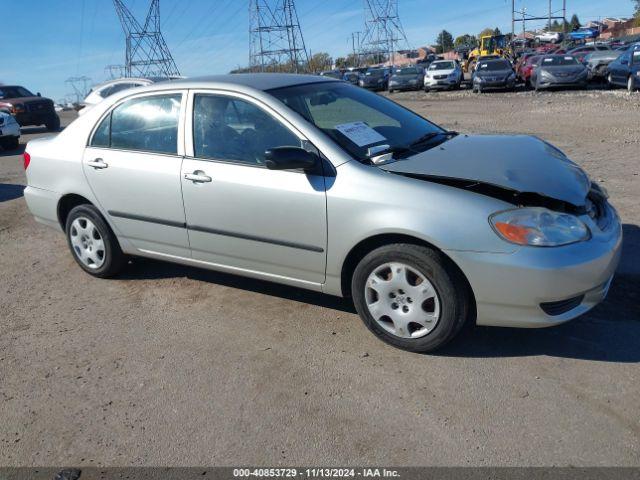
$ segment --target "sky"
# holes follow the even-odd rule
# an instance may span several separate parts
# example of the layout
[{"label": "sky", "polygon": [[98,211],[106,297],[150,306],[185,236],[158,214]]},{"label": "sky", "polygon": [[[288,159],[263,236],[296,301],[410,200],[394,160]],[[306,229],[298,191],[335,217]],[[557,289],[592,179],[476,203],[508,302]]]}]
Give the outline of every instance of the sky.
[{"label": "sky", "polygon": [[[19,84],[57,101],[73,92],[73,87],[65,81],[71,77],[88,76],[94,85],[108,78],[106,65],[124,63],[125,38],[111,0],[1,0],[4,21],[0,30],[0,83]],[[191,76],[225,73],[234,68],[248,64],[249,35],[248,0],[161,0],[162,32],[182,75]],[[510,0],[399,0],[399,14],[411,47],[433,44],[439,31],[446,29],[456,36],[466,33],[477,34],[486,27],[499,28],[505,33],[511,30]],[[351,49],[351,33],[364,29],[364,0],[297,0],[296,5],[307,49],[313,53],[328,52],[335,58],[349,53]],[[629,0],[567,0],[568,17],[576,12],[582,22],[609,16],[620,17],[633,15],[633,2]],[[516,0],[516,10],[527,7],[527,12],[545,16],[548,5],[547,0]],[[123,0],[140,22],[144,22],[149,0]],[[562,0],[552,0],[554,10],[562,8]]]}]

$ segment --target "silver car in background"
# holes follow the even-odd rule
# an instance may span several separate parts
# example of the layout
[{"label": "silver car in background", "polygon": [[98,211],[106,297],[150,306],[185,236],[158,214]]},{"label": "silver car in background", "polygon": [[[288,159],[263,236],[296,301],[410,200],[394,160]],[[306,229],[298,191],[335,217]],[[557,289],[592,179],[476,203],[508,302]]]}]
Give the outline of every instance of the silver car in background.
[{"label": "silver car in background", "polygon": [[572,55],[546,55],[541,57],[534,66],[531,77],[530,83],[536,91],[554,87],[576,87],[585,88],[588,82],[589,74],[586,66],[581,63]]},{"label": "silver car in background", "polygon": [[473,136],[447,131],[390,100],[343,82],[321,77],[271,74],[251,74],[213,77],[153,85],[116,94],[90,110],[55,137],[30,141],[25,151],[26,201],[36,220],[65,232],[71,253],[81,268],[95,277],[114,277],[125,265],[126,256],[142,256],[266,280],[340,296],[350,296],[366,326],[381,339],[397,347],[416,352],[432,351],[452,339],[468,320],[484,326],[541,327],[564,323],[590,310],[606,296],[619,259],[622,238],[620,221],[604,190],[590,181],[586,173],[554,146],[531,136]]},{"label": "silver car in background", "polygon": [[458,62],[450,60],[443,60],[441,61],[435,61],[426,69],[424,77],[424,90],[427,91],[438,89],[457,89],[461,86],[464,76],[461,68]]}]

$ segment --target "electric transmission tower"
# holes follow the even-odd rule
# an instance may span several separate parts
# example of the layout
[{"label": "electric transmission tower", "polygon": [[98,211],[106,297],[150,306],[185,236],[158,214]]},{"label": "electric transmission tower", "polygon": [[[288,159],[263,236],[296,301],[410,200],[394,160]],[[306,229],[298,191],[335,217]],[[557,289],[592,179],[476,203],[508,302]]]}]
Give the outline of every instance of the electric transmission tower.
[{"label": "electric transmission tower", "polygon": [[361,38],[360,45],[360,56],[370,59],[376,63],[382,62],[386,57],[391,65],[394,61],[394,52],[401,46],[409,50],[409,44],[405,33],[401,23],[398,11],[398,0],[364,0],[365,14],[365,30]]},{"label": "electric transmission tower", "polygon": [[126,56],[124,69],[126,77],[138,76],[142,77],[157,76],[167,77],[180,75],[179,71],[162,35],[160,28],[160,9],[159,0],[152,1],[143,27],[124,4],[122,0],[113,0],[114,5],[126,37]]},{"label": "electric transmission tower", "polygon": [[90,90],[92,81],[90,77],[84,76],[80,76],[76,77],[71,77],[64,81],[66,84],[70,85],[73,90],[73,94],[71,94],[75,99],[76,103],[80,103],[88,94]]},{"label": "electric transmission tower", "polygon": [[250,54],[249,63],[251,68],[261,71],[288,71],[299,72],[304,70],[309,61],[296,9],[294,0],[250,0]]}]

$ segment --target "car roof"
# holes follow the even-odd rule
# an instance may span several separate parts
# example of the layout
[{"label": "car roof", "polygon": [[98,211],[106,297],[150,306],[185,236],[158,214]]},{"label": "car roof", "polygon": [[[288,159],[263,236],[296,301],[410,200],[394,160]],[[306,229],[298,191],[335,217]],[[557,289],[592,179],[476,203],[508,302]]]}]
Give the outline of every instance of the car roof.
[{"label": "car roof", "polygon": [[[204,88],[230,86],[240,86],[254,89],[264,91],[292,86],[323,82],[337,82],[338,80],[327,77],[312,75],[273,73],[248,73],[244,74],[233,74],[209,76],[175,80],[170,83],[172,88]],[[157,85],[157,89],[166,88],[166,84],[158,84],[144,88],[151,90]]]}]

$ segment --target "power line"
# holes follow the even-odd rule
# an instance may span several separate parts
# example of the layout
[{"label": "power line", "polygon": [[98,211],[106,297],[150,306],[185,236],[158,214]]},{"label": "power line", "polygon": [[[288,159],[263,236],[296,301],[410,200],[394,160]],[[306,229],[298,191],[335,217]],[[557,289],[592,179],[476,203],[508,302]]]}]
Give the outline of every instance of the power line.
[{"label": "power line", "polygon": [[123,0],[113,0],[114,5],[126,37],[125,76],[140,76],[144,77],[155,76],[167,77],[180,75],[179,71],[161,32],[160,11],[160,0],[152,0],[143,26],[138,22],[131,12],[125,5]]}]

